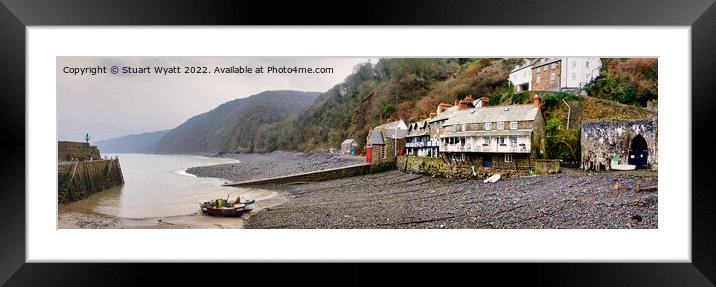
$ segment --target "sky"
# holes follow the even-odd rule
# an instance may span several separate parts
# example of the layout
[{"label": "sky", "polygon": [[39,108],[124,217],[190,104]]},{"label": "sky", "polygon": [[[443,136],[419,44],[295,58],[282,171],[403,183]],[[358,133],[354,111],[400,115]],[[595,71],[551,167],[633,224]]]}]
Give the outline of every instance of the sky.
[{"label": "sky", "polygon": [[[192,116],[208,111],[227,101],[250,96],[268,90],[294,90],[324,92],[345,79],[357,64],[368,62],[376,63],[377,59],[364,57],[358,58],[275,57],[57,57],[57,140],[83,141],[87,132],[94,141],[127,135],[174,128]],[[333,73],[311,74],[266,73],[269,66],[276,67],[310,67],[333,68]],[[188,67],[206,67],[210,73],[190,74],[186,73],[165,75],[155,73],[155,67],[170,67],[179,66],[182,72]],[[216,68],[233,67],[264,67],[264,73],[214,73]],[[152,74],[122,74],[121,67],[150,67]],[[106,74],[81,74],[82,68],[97,67],[106,67]],[[117,74],[111,73],[111,66],[115,66],[121,71]]]}]

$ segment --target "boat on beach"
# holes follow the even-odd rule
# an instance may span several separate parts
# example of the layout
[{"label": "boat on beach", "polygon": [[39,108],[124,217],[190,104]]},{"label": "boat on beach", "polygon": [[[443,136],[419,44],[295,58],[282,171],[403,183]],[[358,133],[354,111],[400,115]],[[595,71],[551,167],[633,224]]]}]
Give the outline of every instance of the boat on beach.
[{"label": "boat on beach", "polygon": [[221,198],[201,203],[200,202],[200,207],[203,214],[213,216],[236,217],[243,215],[244,212],[253,210],[255,206],[255,199],[240,201],[240,197],[233,201],[229,201],[228,197],[225,199]]}]

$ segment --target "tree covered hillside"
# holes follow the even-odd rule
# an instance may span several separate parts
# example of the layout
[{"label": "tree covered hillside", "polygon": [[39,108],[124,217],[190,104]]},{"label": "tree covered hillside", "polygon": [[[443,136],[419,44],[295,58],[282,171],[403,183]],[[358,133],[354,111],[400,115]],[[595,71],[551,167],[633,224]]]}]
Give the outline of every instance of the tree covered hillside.
[{"label": "tree covered hillside", "polygon": [[288,91],[265,91],[256,95],[227,102],[208,112],[193,117],[183,123],[163,136],[157,145],[156,153],[212,153],[240,151],[245,152],[252,152],[255,144],[256,130],[263,125],[279,122],[291,115],[303,110],[320,95],[316,92]]},{"label": "tree covered hillside", "polygon": [[367,63],[357,66],[354,72],[344,81],[323,94],[307,109],[279,123],[262,126],[257,133],[255,151],[266,152],[276,150],[296,150],[307,151],[330,147],[337,147],[343,139],[354,138],[363,145],[369,128],[385,123],[388,118],[399,118],[409,121],[427,118],[440,102],[450,103],[469,94],[497,98],[510,89],[507,79],[509,72],[523,59],[504,59],[420,58],[398,59],[382,59],[374,65]]}]

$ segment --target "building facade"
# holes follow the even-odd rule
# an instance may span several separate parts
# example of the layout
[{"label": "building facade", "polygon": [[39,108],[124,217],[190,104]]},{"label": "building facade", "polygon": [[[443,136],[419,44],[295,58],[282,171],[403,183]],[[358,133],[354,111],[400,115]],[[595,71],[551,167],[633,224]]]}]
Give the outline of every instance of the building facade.
[{"label": "building facade", "polygon": [[397,121],[393,121],[383,125],[378,126],[372,129],[369,134],[366,141],[367,143],[366,148],[371,150],[370,151],[371,164],[379,164],[382,162],[387,162],[394,161],[397,155],[405,155],[405,143],[408,132],[408,127],[402,119]]},{"label": "building facade", "polygon": [[408,128],[408,133],[406,137],[406,154],[423,157],[438,157],[439,152],[438,141],[436,140],[431,140],[430,127],[427,121],[423,120],[415,123],[411,123]]},{"label": "building facade", "polygon": [[532,90],[532,60],[525,59],[522,64],[517,66],[513,69],[509,75],[508,79],[513,86],[516,93]]},{"label": "building facade", "polygon": [[544,121],[540,110],[541,100],[540,96],[535,96],[534,103],[526,105],[497,106],[491,107],[484,104],[474,108],[460,109],[439,127],[439,148],[441,156],[447,161],[453,164],[466,164],[478,168],[490,169],[529,170],[532,166],[535,159],[545,157],[544,138]]},{"label": "building facade", "polygon": [[546,58],[540,59],[531,64],[531,83],[530,90],[537,91],[550,91],[579,90],[598,76],[602,67],[602,63],[600,58],[592,57],[572,57],[568,58]]}]

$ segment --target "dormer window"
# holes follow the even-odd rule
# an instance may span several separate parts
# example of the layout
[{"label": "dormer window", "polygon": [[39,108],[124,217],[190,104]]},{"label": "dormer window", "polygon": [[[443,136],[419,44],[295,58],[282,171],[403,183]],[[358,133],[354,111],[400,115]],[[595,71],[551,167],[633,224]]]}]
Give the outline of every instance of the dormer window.
[{"label": "dormer window", "polygon": [[510,122],[510,129],[512,130],[516,130],[518,127],[518,123],[516,122]]},{"label": "dormer window", "polygon": [[504,122],[498,122],[497,125],[497,129],[500,130],[504,130]]},{"label": "dormer window", "polygon": [[491,130],[491,122],[486,122],[488,123],[485,123],[484,129],[487,130]]}]

